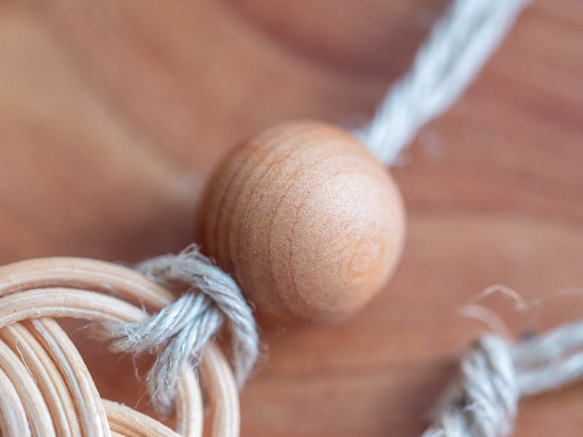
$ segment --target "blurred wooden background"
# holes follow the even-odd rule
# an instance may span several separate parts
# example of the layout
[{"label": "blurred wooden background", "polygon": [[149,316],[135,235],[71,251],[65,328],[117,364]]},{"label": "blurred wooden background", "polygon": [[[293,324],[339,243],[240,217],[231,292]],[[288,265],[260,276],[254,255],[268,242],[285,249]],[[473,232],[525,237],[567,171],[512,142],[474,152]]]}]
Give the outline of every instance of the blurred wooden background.
[{"label": "blurred wooden background", "polygon": [[[416,47],[448,2],[433,0],[295,0],[166,1],[138,0],[83,2],[68,0],[5,0],[0,3],[0,262],[38,256],[75,255],[129,261],[180,249],[192,240],[194,216],[198,199],[212,170],[238,143],[263,128],[290,118],[314,117],[352,126],[366,119],[391,82],[405,71]],[[536,0],[472,87],[447,115],[425,128],[406,154],[407,164],[392,171],[404,192],[409,216],[408,240],[402,264],[389,288],[359,316],[342,324],[263,333],[267,345],[262,362],[242,394],[243,435],[296,436],[417,436],[426,424],[426,413],[451,376],[454,363],[471,340],[485,328],[477,322],[461,318],[456,311],[489,284],[502,282],[529,300],[568,287],[583,287],[583,3],[579,0]],[[522,403],[516,436],[579,436],[583,427],[583,389],[581,385]],[[488,300],[518,336],[523,329],[540,330],[583,315],[583,296],[553,298],[528,314],[518,314],[507,299]],[[83,347],[104,396],[132,403],[137,397],[137,383],[131,371],[120,377],[120,368],[132,363]]]}]

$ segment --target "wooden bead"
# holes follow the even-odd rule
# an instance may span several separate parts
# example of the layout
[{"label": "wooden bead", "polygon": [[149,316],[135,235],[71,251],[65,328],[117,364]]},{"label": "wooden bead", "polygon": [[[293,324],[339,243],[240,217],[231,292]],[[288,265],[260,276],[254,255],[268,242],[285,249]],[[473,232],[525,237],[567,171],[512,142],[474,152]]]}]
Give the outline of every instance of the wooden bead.
[{"label": "wooden bead", "polygon": [[301,319],[317,320],[338,318],[352,314],[360,308],[385,286],[400,257],[404,240],[405,228],[404,209],[399,191],[385,168],[347,131],[322,123],[305,121],[289,123],[267,130],[234,152],[212,180],[204,206],[202,224],[203,249],[236,279],[248,299],[255,304],[260,315],[282,321]]}]

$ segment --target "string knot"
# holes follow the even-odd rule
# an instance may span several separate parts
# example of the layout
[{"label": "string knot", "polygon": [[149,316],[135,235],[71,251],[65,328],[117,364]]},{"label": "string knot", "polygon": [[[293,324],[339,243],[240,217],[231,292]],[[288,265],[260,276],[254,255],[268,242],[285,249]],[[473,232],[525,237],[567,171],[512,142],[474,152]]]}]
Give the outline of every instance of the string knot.
[{"label": "string knot", "polygon": [[145,321],[128,323],[108,323],[106,327],[113,341],[110,346],[114,351],[139,353],[158,351],[158,357],[147,377],[148,388],[156,408],[162,412],[168,411],[176,394],[177,381],[182,366],[190,363],[197,365],[205,345],[225,324],[230,331],[231,339],[230,360],[237,383],[241,387],[248,376],[258,356],[259,339],[252,311],[234,280],[200,253],[197,246],[192,245],[177,255],[164,255],[146,261],[137,266],[137,270],[153,281],[172,289],[179,288],[187,290],[181,297]]},{"label": "string knot", "polygon": [[519,395],[512,350],[507,342],[498,337],[487,335],[476,341],[473,347],[463,359],[460,365],[461,376],[459,382],[448,391],[436,409],[434,425],[424,433],[422,437],[456,437],[460,436],[483,437],[493,437],[509,434],[516,414]]},{"label": "string knot", "polygon": [[462,360],[460,366],[461,374],[459,380],[446,392],[434,412],[434,424],[424,433],[422,437],[491,437],[506,436],[511,432],[519,399],[559,388],[583,379],[583,320],[563,325],[541,336],[535,336],[516,343],[510,343],[496,335],[487,335],[480,338]]}]

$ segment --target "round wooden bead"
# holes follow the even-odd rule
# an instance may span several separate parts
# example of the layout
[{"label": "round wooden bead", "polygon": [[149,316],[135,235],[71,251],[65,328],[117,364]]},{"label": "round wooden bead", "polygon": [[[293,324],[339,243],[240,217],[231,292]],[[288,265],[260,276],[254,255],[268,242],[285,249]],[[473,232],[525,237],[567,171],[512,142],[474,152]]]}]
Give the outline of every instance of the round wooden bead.
[{"label": "round wooden bead", "polygon": [[354,136],[343,130],[323,123],[303,121],[284,124],[266,131],[235,151],[211,181],[203,212],[202,226],[203,248],[224,269],[233,275],[250,302],[255,304],[260,315],[282,321],[301,319],[317,320],[337,318],[352,314],[360,308],[385,286],[400,257],[404,241],[405,227],[404,209],[399,191],[387,171]]}]

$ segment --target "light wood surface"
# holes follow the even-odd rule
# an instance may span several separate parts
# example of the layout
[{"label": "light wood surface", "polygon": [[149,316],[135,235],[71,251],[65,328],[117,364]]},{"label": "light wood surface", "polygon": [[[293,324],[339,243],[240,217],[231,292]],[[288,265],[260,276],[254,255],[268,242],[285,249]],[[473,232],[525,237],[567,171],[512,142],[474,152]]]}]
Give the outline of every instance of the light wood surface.
[{"label": "light wood surface", "polygon": [[[271,125],[290,119],[311,117],[350,125],[367,118],[389,83],[405,70],[416,46],[447,2],[391,0],[333,1],[234,0],[213,2],[200,0],[164,2],[146,0],[92,2],[11,0],[0,3],[0,259],[2,263],[35,256],[74,255],[129,261],[184,247],[192,238],[196,206],[208,177],[236,145]],[[474,85],[446,116],[426,127],[407,153],[408,163],[392,172],[403,193],[408,213],[408,233],[403,259],[390,286],[358,316],[341,324],[262,332],[268,346],[254,378],[241,394],[243,436],[357,436],[416,435],[426,426],[426,413],[451,376],[455,360],[484,326],[461,318],[455,311],[491,283],[504,283],[530,299],[568,287],[583,287],[583,10],[580,0],[535,0]],[[522,403],[516,436],[581,435],[582,385]],[[84,340],[81,349],[103,397],[133,405],[141,395],[130,358],[114,359],[101,353],[91,341]],[[517,314],[507,299],[488,299],[517,335],[525,329],[538,330],[583,315],[583,298],[576,295],[549,300],[528,314]]]}]

